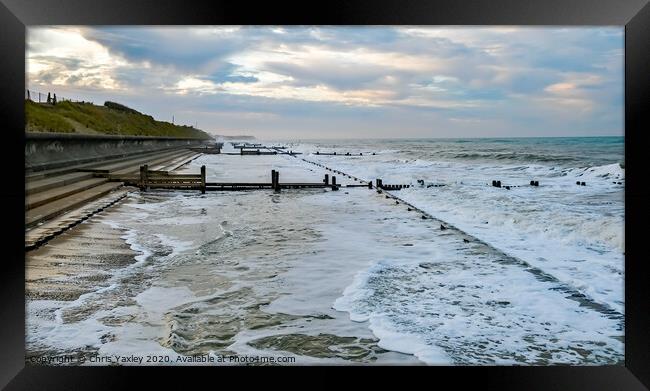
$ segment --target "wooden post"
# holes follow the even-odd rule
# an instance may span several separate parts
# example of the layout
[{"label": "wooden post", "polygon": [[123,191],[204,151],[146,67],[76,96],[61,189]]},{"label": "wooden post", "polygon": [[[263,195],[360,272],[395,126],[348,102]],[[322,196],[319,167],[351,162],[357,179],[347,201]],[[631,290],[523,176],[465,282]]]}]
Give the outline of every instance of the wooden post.
[{"label": "wooden post", "polygon": [[240,147],[240,155],[243,155],[243,147]]},{"label": "wooden post", "polygon": [[144,188],[145,192],[147,190],[149,186],[148,181],[148,166],[146,163],[144,166]]},{"label": "wooden post", "polygon": [[201,167],[201,190],[202,194],[205,194],[206,188],[206,167],[207,166],[203,165]]},{"label": "wooden post", "polygon": [[330,175],[326,174],[325,173],[324,180],[325,185],[328,185],[329,183],[329,176]]},{"label": "wooden post", "polygon": [[276,171],[275,177],[276,175],[275,187],[276,185],[275,191],[280,192],[281,188],[279,182],[279,171]]},{"label": "wooden post", "polygon": [[146,166],[142,165],[140,167],[140,179],[139,184],[140,190],[144,191],[145,189],[145,167]]},{"label": "wooden post", "polygon": [[272,189],[275,189],[275,175],[276,171],[274,170],[272,170],[271,175],[271,185]]},{"label": "wooden post", "polygon": [[368,188],[371,189],[372,189],[372,181],[369,181],[368,184]]},{"label": "wooden post", "polygon": [[380,189],[383,187],[382,180],[382,179],[377,178],[376,181],[376,186],[379,190]]},{"label": "wooden post", "polygon": [[146,191],[147,187],[147,181],[148,165],[144,165],[140,166],[140,187],[142,191]]}]

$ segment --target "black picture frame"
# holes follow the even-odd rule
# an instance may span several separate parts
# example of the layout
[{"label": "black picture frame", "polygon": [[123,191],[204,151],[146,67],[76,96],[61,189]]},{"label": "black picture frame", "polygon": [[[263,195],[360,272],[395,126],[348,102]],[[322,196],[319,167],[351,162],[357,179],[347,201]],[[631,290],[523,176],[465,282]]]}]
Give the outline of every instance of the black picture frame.
[{"label": "black picture frame", "polygon": [[[647,0],[487,0],[446,1],[384,0],[380,1],[338,0],[318,3],[306,2],[297,4],[272,2],[256,3],[227,1],[151,0],[0,0],[0,106],[3,148],[0,158],[3,176],[0,201],[4,207],[0,280],[0,386],[10,390],[25,389],[115,389],[131,385],[133,375],[145,373],[148,378],[157,378],[171,384],[178,381],[188,387],[187,374],[180,379],[170,375],[167,368],[117,368],[43,367],[25,366],[24,223],[24,173],[16,167],[24,164],[24,146],[25,27],[31,25],[114,25],[119,24],[162,25],[229,24],[278,25],[363,24],[382,25],[419,24],[436,25],[625,25],[625,157],[626,163],[625,216],[626,253],[625,258],[625,313],[625,366],[477,367],[441,367],[407,368],[441,385],[448,381],[460,387],[478,381],[482,387],[504,389],[633,390],[650,388],[650,324],[648,320],[650,306],[648,262],[642,246],[646,235],[643,228],[649,217],[647,204],[650,195],[644,184],[649,178],[645,170],[650,128],[646,114],[650,101],[650,6]],[[372,371],[358,379],[367,384],[371,377],[381,381],[386,375],[374,369],[363,369]],[[202,375],[214,376],[214,369],[222,376],[234,368],[202,368]]]}]

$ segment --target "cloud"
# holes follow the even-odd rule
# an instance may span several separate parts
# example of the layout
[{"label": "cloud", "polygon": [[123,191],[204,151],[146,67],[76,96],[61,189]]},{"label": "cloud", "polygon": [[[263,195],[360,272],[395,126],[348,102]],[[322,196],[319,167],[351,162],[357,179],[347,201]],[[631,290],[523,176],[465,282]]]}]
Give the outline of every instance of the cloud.
[{"label": "cloud", "polygon": [[536,27],[310,27],[288,26],[249,27],[232,26],[202,27],[103,27],[45,26],[28,28],[27,83],[34,89],[63,91],[92,99],[112,100],[116,97],[166,118],[172,110],[182,116],[202,118],[207,128],[219,129],[225,120],[234,127],[238,118],[253,132],[302,135],[324,130],[318,121],[347,129],[343,134],[361,136],[373,134],[369,129],[393,126],[404,136],[454,136],[499,134],[528,135],[549,133],[549,128],[560,134],[589,134],[589,129],[606,129],[610,132],[622,132],[623,82],[623,33],[619,27],[540,28]]},{"label": "cloud", "polygon": [[85,39],[80,33],[80,29],[46,28],[30,28],[28,34],[27,74],[29,80],[33,83],[47,84],[55,86],[72,85],[110,90],[119,88],[119,81],[113,77],[112,70],[127,64],[122,58],[112,56],[104,46]]}]

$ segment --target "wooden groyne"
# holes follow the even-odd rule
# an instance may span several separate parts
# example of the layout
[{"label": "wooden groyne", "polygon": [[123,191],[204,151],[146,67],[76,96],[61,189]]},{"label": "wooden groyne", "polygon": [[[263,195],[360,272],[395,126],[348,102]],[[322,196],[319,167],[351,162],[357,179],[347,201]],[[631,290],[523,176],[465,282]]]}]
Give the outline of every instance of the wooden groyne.
[{"label": "wooden groyne", "polygon": [[220,154],[223,146],[223,143],[217,143],[219,142],[213,144],[212,146],[208,145],[197,147],[190,148],[192,151],[201,153],[206,154]]},{"label": "wooden groyne", "polygon": [[[318,151],[314,153],[313,154],[313,155],[326,156],[364,156],[363,152],[354,153],[346,152],[347,153],[327,152],[328,153]],[[370,156],[375,155],[377,153],[374,152],[370,153],[366,153],[365,157],[366,156]]]},{"label": "wooden groyne", "polygon": [[173,174],[167,171],[157,170],[149,170],[148,165],[144,165],[140,167],[140,174],[138,178],[126,177],[121,179],[126,183],[132,185],[137,186],[144,191],[155,188],[170,189],[194,189],[201,190],[204,194],[206,189],[205,166],[201,166],[201,174]]},{"label": "wooden groyne", "polygon": [[[515,188],[532,187],[539,187],[540,185],[539,180],[530,180],[528,185],[520,185],[502,184],[501,181],[493,180],[491,186],[504,189],[505,190],[510,190]],[[355,180],[356,181],[363,181],[361,179],[349,174],[343,172],[339,170],[333,169],[321,163],[312,161],[302,158],[300,159],[305,162],[327,170]],[[407,184],[384,184],[381,179],[378,179],[377,188],[385,190],[400,190],[413,187],[415,186],[409,183]],[[430,188],[433,187],[443,187],[450,184],[444,183],[427,183],[423,180],[420,179],[416,182],[422,187]],[[335,152],[333,153],[320,153],[320,155],[341,156],[355,156],[353,155],[338,154]],[[576,182],[576,185],[586,186],[585,182]],[[621,182],[613,182],[616,183],[621,184]],[[319,155],[318,151],[315,155]],[[372,153],[373,156],[376,153]]]},{"label": "wooden groyne", "polygon": [[[271,147],[274,154],[285,153],[320,168],[325,171],[323,179],[318,182],[281,181],[279,171],[271,170],[270,181],[250,182],[208,182],[206,176],[206,167],[202,166],[199,173],[175,173],[174,171],[202,155],[191,147],[176,150],[147,153],[134,157],[108,160],[101,163],[90,163],[29,174],[27,178],[26,195],[26,227],[30,229],[64,213],[106,196],[125,186],[132,186],[143,191],[154,189],[209,191],[226,191],[271,190],[277,192],[290,189],[329,189],[336,191],[342,187],[375,189],[380,194],[387,191],[386,196],[394,197],[391,192],[411,188],[414,184],[384,183],[379,177],[373,182],[304,158],[296,156],[290,151],[283,151],[277,147]],[[421,213],[422,220],[433,218],[416,207],[399,200],[411,210]],[[503,188],[507,190],[525,185],[505,185],[498,181],[493,181],[491,186]],[[447,184],[425,184],[424,180],[416,181],[420,187],[444,186]],[[538,187],[540,182],[532,179],[527,186]],[[340,180],[346,178],[351,179],[353,183],[342,184]],[[32,243],[41,242],[37,237]]]},{"label": "wooden groyne", "polygon": [[129,185],[136,186],[143,191],[150,189],[167,189],[190,190],[200,190],[203,194],[207,191],[235,191],[269,189],[276,191],[284,189],[323,188],[329,188],[333,190],[338,190],[341,186],[350,187],[365,187],[372,188],[372,182],[360,185],[351,184],[343,185],[337,182],[336,176],[330,176],[326,174],[321,182],[280,182],[280,172],[275,170],[271,171],[271,182],[206,182],[206,166],[201,166],[200,174],[173,174],[166,171],[162,171],[150,170],[147,164],[140,167],[139,177],[133,175],[116,178],[115,180],[119,180]]},{"label": "wooden groyne", "polygon": [[[285,151],[286,147],[261,146],[256,148],[244,147],[239,147],[241,155],[275,155],[280,154],[285,155],[289,155],[293,156],[302,154],[303,153],[291,151],[293,150]],[[267,151],[260,151],[265,149]]]},{"label": "wooden groyne", "polygon": [[[378,178],[375,181],[375,186],[377,194],[385,194],[385,198],[391,198],[395,200],[397,206],[399,203],[406,205],[409,211],[414,211],[419,212],[422,220],[433,219],[433,216],[422,210],[390,193],[387,193],[386,190],[398,190],[410,187],[410,184],[402,185],[388,184],[384,184],[382,179]],[[320,163],[301,158],[305,162],[335,173],[346,176],[357,181],[368,183],[361,186],[370,188],[368,189],[373,189],[372,181],[363,180],[352,175],[343,172],[339,170],[335,170]]]},{"label": "wooden groyne", "polygon": [[246,148],[258,148],[262,147],[262,144],[260,143],[251,143],[245,142],[241,143],[231,142],[230,144],[236,149],[243,147]]},{"label": "wooden groyne", "polygon": [[[371,190],[373,188],[372,181],[363,180],[357,177],[341,171],[333,169],[324,165],[320,163],[315,162],[302,158],[303,161],[314,165],[337,174],[341,175],[354,180],[355,181],[364,183],[366,184],[352,185],[348,185],[348,187],[367,187]],[[412,187],[412,184],[384,184],[382,180],[378,178],[375,185],[377,189],[390,190],[399,190]]]},{"label": "wooden groyne", "polygon": [[[203,165],[199,173],[175,173],[174,171],[194,160],[204,153],[217,153],[220,145],[213,146],[189,147],[157,151],[147,152],[134,156],[106,159],[100,162],[86,162],[27,174],[25,206],[26,214],[26,249],[34,248],[123,198],[130,192],[139,189],[143,191],[155,189],[212,191],[271,190],[278,192],[287,189],[329,189],[336,191],[342,187],[351,188],[360,187],[372,189],[373,183],[336,170],[329,169],[320,182],[307,182],[281,181],[279,172],[272,169],[270,182],[208,182],[206,178],[206,169]],[[285,154],[295,157],[298,153],[275,146],[268,150],[274,154]],[[347,178],[353,179],[356,183],[341,184],[338,179]],[[258,144],[254,149],[265,147]],[[252,146],[246,145],[243,150]]]},{"label": "wooden groyne", "polygon": [[[277,153],[276,151],[272,151],[267,148],[252,148],[240,147],[240,155],[276,155]],[[262,151],[261,149],[267,149],[266,151]]]},{"label": "wooden groyne", "polygon": [[286,147],[274,147],[260,146],[256,147],[246,146],[238,146],[234,149],[239,149],[239,152],[226,152],[221,154],[230,155],[293,155],[291,156],[303,154],[299,152],[287,151],[283,149]]}]

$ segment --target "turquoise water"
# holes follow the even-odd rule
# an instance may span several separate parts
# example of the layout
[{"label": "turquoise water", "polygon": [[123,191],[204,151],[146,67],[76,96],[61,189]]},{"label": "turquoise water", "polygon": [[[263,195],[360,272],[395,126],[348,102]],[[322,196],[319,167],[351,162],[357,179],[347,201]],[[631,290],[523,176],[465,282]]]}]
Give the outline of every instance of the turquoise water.
[{"label": "turquoise water", "polygon": [[360,150],[374,151],[393,150],[396,156],[407,158],[432,159],[446,161],[466,161],[536,163],[551,163],[563,167],[580,167],[597,166],[615,163],[624,164],[624,136],[609,136],[607,137],[550,137],[528,138],[482,138],[434,139],[430,138],[414,139],[337,140],[305,140],[303,144],[311,144],[319,148],[346,148],[353,152]]}]

